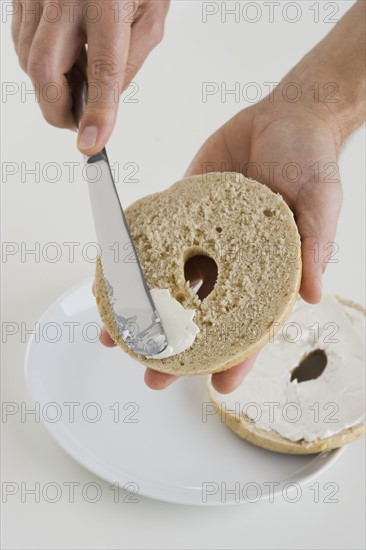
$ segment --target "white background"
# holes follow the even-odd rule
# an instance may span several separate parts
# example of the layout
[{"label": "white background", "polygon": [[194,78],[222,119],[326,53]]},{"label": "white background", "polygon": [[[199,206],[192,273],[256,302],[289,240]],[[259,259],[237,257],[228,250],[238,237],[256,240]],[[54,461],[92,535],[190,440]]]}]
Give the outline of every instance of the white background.
[{"label": "white background", "polygon": [[[15,417],[2,425],[2,480],[19,483],[78,481],[81,485],[96,480],[103,488],[103,498],[96,504],[85,503],[79,496],[73,505],[64,498],[56,504],[44,502],[37,504],[30,497],[25,504],[16,495],[2,506],[2,547],[7,549],[196,548],[308,548],[364,548],[364,444],[361,440],[350,446],[337,463],[317,480],[321,487],[331,480],[339,485],[338,504],[315,503],[313,491],[304,488],[302,499],[294,505],[283,500],[216,509],[187,507],[163,503],[139,497],[139,504],[115,503],[108,485],[75,463],[52,440],[42,425],[29,421],[24,423]],[[153,53],[135,80],[139,87],[134,103],[121,103],[118,124],[107,148],[111,162],[139,164],[138,183],[121,182],[128,172],[122,172],[118,187],[124,207],[143,195],[163,189],[181,177],[196,150],[209,134],[249,102],[236,103],[232,94],[222,103],[219,93],[202,103],[202,82],[226,82],[228,89],[239,83],[257,82],[266,94],[265,82],[277,81],[334,25],[323,20],[333,12],[333,6],[340,8],[333,18],[339,18],[353,2],[331,2],[326,11],[324,2],[296,2],[302,13],[297,23],[286,22],[285,1],[276,9],[274,23],[269,23],[269,11],[261,2],[262,14],[257,23],[248,23],[242,16],[237,24],[230,15],[224,24],[218,13],[202,23],[202,4],[198,1],[179,1],[172,4],[167,21],[164,41]],[[22,98],[19,91],[2,103],[2,163],[16,162],[20,171],[2,184],[2,240],[31,248],[38,242],[41,249],[49,242],[60,243],[63,257],[55,264],[43,258],[37,263],[31,255],[24,262],[18,253],[2,264],[2,321],[26,322],[30,329],[49,304],[70,287],[93,273],[93,264],[82,258],[81,249],[95,238],[86,185],[78,168],[74,182],[70,182],[66,162],[81,162],[73,133],[52,128],[43,121],[33,95]],[[365,177],[363,152],[365,145],[364,130],[359,130],[346,144],[340,162],[345,197],[336,239],[339,246],[338,263],[330,265],[324,279],[324,290],[364,303],[364,197]],[[2,401],[30,402],[24,378],[24,356],[26,345],[17,334],[2,347]],[[2,25],[2,80],[30,90],[31,85],[19,66],[12,46],[9,22]],[[22,167],[32,167],[40,162],[40,182],[28,175],[22,183]],[[75,250],[75,262],[70,262],[65,242],[81,243]],[[61,169],[59,182],[50,182],[56,172],[46,163],[58,163]],[[319,5],[320,22],[316,23],[310,5]],[[289,8],[287,19],[296,17]],[[248,18],[254,18],[254,11],[248,11]]]}]

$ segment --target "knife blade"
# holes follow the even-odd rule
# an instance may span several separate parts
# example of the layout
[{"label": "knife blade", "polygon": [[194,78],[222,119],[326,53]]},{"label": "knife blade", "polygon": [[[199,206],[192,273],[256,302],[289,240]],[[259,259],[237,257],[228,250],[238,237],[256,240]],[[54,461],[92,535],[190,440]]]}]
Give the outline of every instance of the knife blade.
[{"label": "knife blade", "polygon": [[[136,353],[146,356],[155,356],[167,347],[167,338],[157,311],[146,282],[117,191],[105,147],[101,152],[92,156],[84,156],[86,164],[85,175],[88,185],[91,204],[98,244],[100,248],[100,258],[110,306],[113,313],[116,325],[120,336],[129,348]],[[80,108],[80,100],[75,102],[74,117],[77,128],[87,101],[87,84],[84,80],[82,108]],[[70,82],[70,72],[68,76]]]}]

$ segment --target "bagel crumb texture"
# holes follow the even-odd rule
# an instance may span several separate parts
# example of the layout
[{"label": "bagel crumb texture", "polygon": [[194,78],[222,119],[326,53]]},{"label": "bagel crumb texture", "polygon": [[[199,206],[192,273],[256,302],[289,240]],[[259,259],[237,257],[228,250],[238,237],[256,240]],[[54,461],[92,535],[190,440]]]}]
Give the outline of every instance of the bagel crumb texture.
[{"label": "bagel crumb texture", "polygon": [[[126,209],[125,214],[133,241],[149,288],[167,289],[186,309],[196,309],[194,321],[200,330],[191,347],[178,355],[162,359],[148,359],[131,351],[119,336],[109,304],[100,260],[97,261],[95,286],[98,306],[102,319],[115,342],[139,362],[156,370],[173,374],[206,374],[225,370],[243,360],[265,344],[281,326],[289,314],[296,299],[301,279],[301,255],[300,238],[292,213],[280,195],[274,193],[266,186],[235,172],[202,174],[179,181],[166,190],[140,199]],[[217,264],[218,274],[214,289],[201,301],[184,278],[184,266],[188,259],[199,254],[209,256]]]}]

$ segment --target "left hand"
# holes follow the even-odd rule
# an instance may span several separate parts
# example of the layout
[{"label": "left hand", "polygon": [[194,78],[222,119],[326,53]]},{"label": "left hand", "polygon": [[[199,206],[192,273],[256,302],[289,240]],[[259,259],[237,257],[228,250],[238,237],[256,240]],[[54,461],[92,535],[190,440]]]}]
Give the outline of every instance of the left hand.
[{"label": "left hand", "polygon": [[[342,201],[342,190],[338,171],[339,135],[337,124],[324,105],[310,99],[299,104],[286,102],[282,99],[273,103],[266,98],[257,104],[238,113],[206,141],[197,154],[186,172],[186,176],[203,173],[207,170],[216,171],[236,171],[258,180],[274,191],[280,193],[294,213],[301,237],[303,270],[300,292],[303,299],[310,303],[317,303],[321,297],[321,279],[330,258],[336,249],[333,242]],[[213,374],[212,383],[218,392],[227,393],[233,391],[242,381],[255,362],[257,353],[238,365],[222,373]],[[146,369],[145,381],[150,388],[163,389],[178,377]],[[111,339],[104,329],[101,340],[104,344],[111,345]]]}]

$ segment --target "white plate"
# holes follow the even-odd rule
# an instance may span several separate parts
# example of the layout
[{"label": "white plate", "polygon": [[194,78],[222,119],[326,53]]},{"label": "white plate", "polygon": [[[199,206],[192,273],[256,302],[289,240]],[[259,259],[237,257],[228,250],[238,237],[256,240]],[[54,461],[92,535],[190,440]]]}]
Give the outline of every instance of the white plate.
[{"label": "white plate", "polygon": [[218,505],[252,501],[283,493],[290,499],[292,493],[332,464],[340,455],[340,451],[302,457],[272,453],[246,443],[231,432],[216,415],[207,414],[205,422],[203,411],[211,412],[205,377],[182,378],[166,390],[158,392],[148,389],[143,382],[144,368],[118,348],[106,349],[97,340],[97,327],[100,321],[92,294],[90,279],[67,292],[53,304],[40,320],[40,337],[34,336],[29,344],[26,357],[26,375],[33,401],[40,404],[41,418],[50,433],[66,452],[85,467],[105,480],[146,496],[170,502],[200,505]]}]

